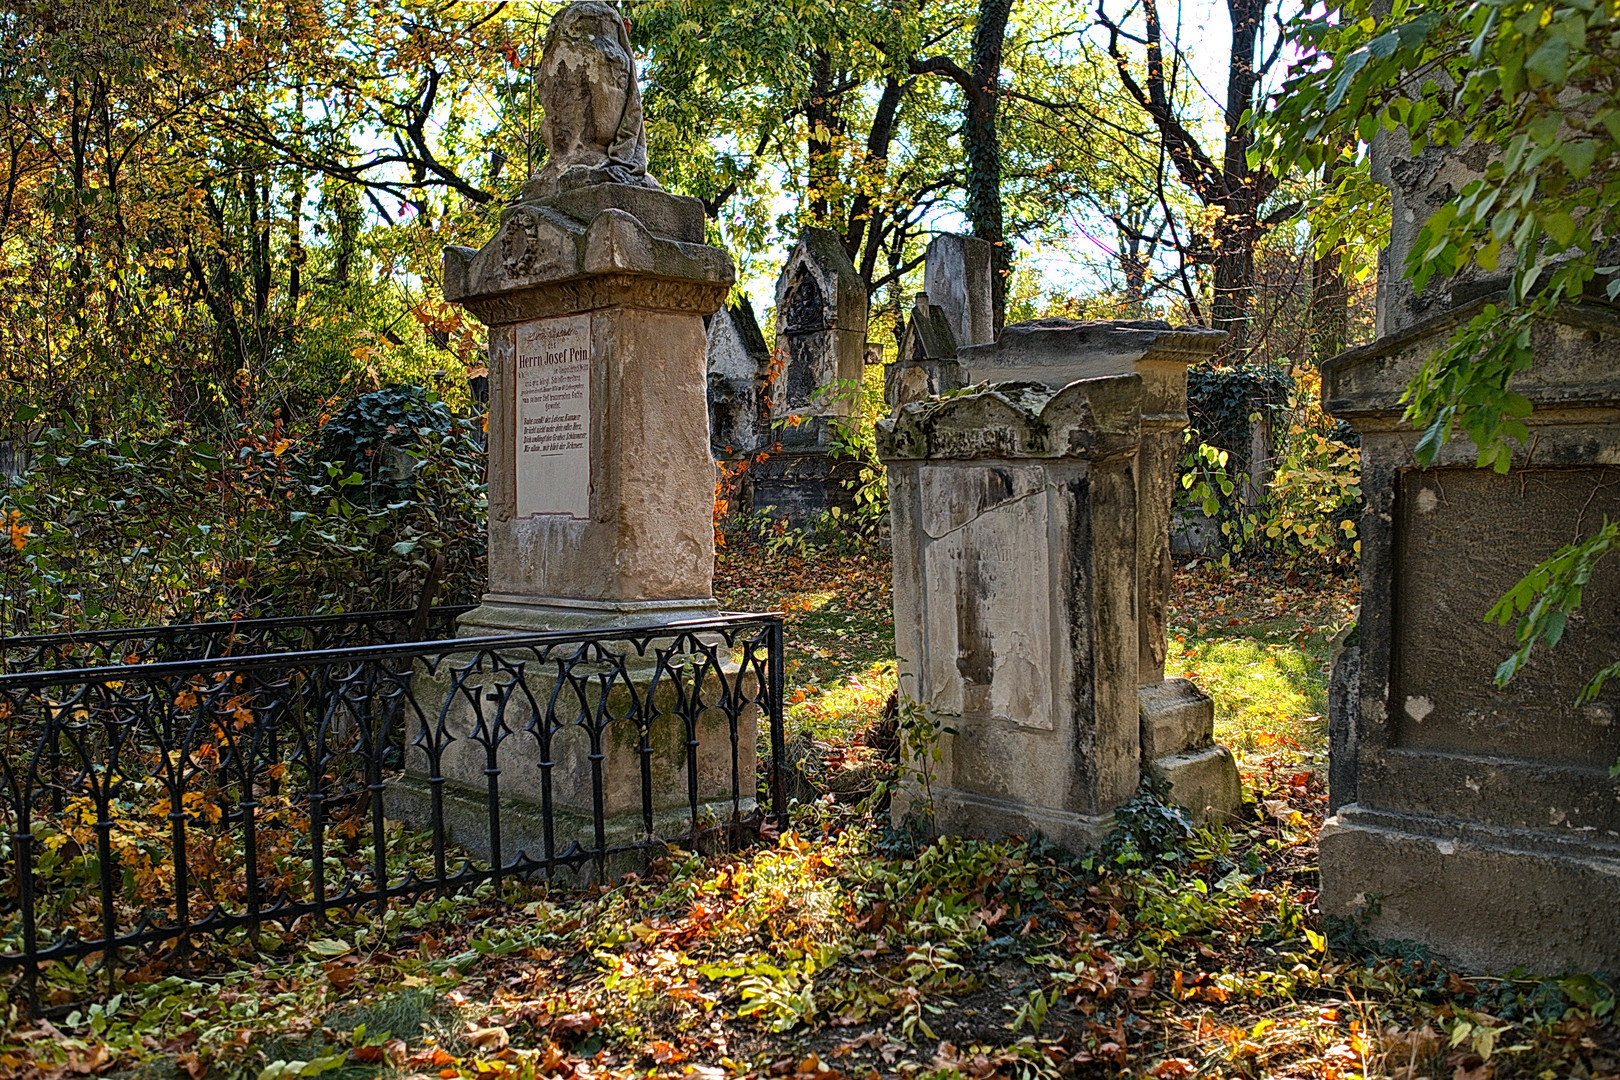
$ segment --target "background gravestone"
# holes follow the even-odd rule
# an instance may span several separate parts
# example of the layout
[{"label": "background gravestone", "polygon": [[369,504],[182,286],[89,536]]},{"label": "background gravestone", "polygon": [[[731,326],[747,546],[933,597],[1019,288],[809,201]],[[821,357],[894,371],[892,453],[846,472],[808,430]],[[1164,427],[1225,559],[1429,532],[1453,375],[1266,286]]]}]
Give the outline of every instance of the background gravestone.
[{"label": "background gravestone", "polygon": [[936,237],[925,251],[925,293],[918,294],[904,330],[896,361],[885,367],[885,400],[892,408],[965,385],[954,362],[957,348],[995,341],[996,335],[993,323],[991,245],[984,240],[947,232]]},{"label": "background gravestone", "polygon": [[903,333],[896,361],[885,366],[885,400],[893,408],[962,386],[955,360],[957,344],[944,309],[932,303],[927,293],[917,294]]},{"label": "background gravestone", "polygon": [[836,233],[826,229],[809,227],[792,252],[777,282],[775,375],[771,385],[773,436],[782,449],[752,469],[756,508],[774,508],[774,514],[799,528],[833,506],[852,510],[854,500],[843,481],[859,476],[859,462],[835,459],[828,453],[835,437],[834,424],[852,415],[852,393],[863,378],[869,303],[865,287]]},{"label": "background gravestone", "polygon": [[745,300],[723,308],[708,318],[706,347],[710,448],[716,461],[741,460],[770,443],[769,402],[766,396],[771,355],[750,304]]},{"label": "background gravestone", "polygon": [[951,330],[953,340],[959,347],[995,341],[996,335],[993,318],[993,247],[988,241],[960,234],[941,233],[932,240],[924,253],[924,289],[931,304],[939,308]]}]

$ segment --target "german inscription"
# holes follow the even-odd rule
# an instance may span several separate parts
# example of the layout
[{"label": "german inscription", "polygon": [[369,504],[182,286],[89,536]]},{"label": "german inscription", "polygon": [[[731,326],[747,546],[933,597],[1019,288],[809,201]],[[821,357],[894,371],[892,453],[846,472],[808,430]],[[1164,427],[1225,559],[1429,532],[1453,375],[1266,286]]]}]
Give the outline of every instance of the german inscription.
[{"label": "german inscription", "polygon": [[583,520],[590,515],[590,387],[592,356],[590,315],[575,315],[529,321],[517,327],[516,364],[516,517],[523,518],[538,514],[563,514]]}]

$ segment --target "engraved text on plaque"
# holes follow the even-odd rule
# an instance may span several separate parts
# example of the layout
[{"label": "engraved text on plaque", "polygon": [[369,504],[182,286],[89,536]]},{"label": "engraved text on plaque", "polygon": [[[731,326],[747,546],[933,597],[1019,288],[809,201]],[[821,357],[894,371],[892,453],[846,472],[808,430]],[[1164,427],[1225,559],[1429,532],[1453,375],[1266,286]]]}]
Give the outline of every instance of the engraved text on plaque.
[{"label": "engraved text on plaque", "polygon": [[590,446],[591,316],[575,315],[533,321],[518,325],[516,347],[516,518],[539,514],[565,514],[582,520],[590,516]]}]

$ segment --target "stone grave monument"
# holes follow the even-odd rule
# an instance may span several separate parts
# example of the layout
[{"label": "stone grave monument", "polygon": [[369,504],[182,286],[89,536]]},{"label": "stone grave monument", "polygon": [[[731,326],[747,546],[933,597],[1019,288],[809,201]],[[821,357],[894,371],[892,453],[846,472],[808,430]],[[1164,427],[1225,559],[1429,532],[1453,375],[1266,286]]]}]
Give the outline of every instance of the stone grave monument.
[{"label": "stone grave monument", "polygon": [[962,385],[955,361],[957,346],[951,326],[944,309],[932,303],[927,292],[916,295],[911,313],[906,323],[896,361],[885,365],[885,402],[893,408],[934,395]]},{"label": "stone grave monument", "polygon": [[[891,468],[897,645],[902,661],[902,691],[959,733],[952,741],[966,754],[1015,715],[977,714],[949,718],[956,702],[967,698],[966,678],[973,666],[958,639],[935,630],[928,621],[946,610],[945,580],[901,571],[929,559],[943,536],[903,506],[946,507],[984,503],[973,491],[986,461],[1006,454],[1007,431],[1022,431],[1002,411],[969,403],[1067,392],[1128,376],[1135,381],[1135,418],[1125,466],[1131,493],[1108,504],[1107,513],[1131,515],[1129,551],[1095,567],[1072,567],[1062,572],[1109,575],[1092,587],[1129,605],[1131,617],[1103,622],[1104,608],[1066,598],[1045,613],[1051,640],[1092,642],[1099,671],[1126,672],[1133,690],[1128,711],[1098,712],[1095,698],[1077,697],[1109,745],[1132,746],[1130,782],[1120,800],[1089,803],[1101,815],[1132,793],[1144,769],[1169,784],[1172,799],[1201,816],[1232,816],[1241,807],[1241,790],[1232,754],[1213,742],[1213,703],[1187,679],[1165,679],[1166,617],[1171,585],[1169,537],[1172,490],[1186,415],[1186,368],[1214,353],[1226,339],[1221,332],[1154,321],[1092,322],[1050,319],[1006,327],[997,342],[958,349],[955,364],[961,386],[987,385],[980,393],[906,404],[880,428],[880,448]],[[990,654],[1024,647],[1010,628],[1027,622],[1040,609],[1021,609],[1001,595],[986,595],[974,623],[1000,629],[984,635]],[[1039,521],[1004,513],[1002,529],[1022,529],[1022,539],[1010,550],[1082,551],[1085,541]],[[974,531],[952,532],[951,544],[968,548],[955,558],[965,563],[995,558],[995,548],[978,549]],[[1046,453],[1085,457],[1085,426],[1078,425],[1064,448],[1054,427]],[[936,425],[949,416],[956,437],[949,442],[900,436],[918,425]],[[968,775],[992,769],[990,761],[974,756],[966,767]],[[974,831],[1001,831],[988,812]],[[1034,423],[1044,412],[1025,408],[1020,424]],[[1041,804],[1055,813],[1073,808],[1062,801]],[[1056,789],[1047,789],[1039,797],[1057,799]],[[910,638],[900,628],[922,628]],[[1035,489],[1017,489],[1033,500]]]},{"label": "stone grave monument", "polygon": [[947,232],[936,237],[925,251],[924,266],[925,293],[918,294],[903,335],[897,360],[885,367],[885,399],[891,408],[963,385],[954,363],[957,348],[995,341],[992,306],[992,246],[985,240]]},{"label": "stone grave monument", "polygon": [[716,461],[740,461],[770,443],[770,406],[766,396],[771,356],[751,305],[746,300],[723,308],[708,318],[706,346],[710,449]]},{"label": "stone grave monument", "polygon": [[[713,485],[707,407],[704,317],[719,311],[735,277],[729,255],[704,244],[704,214],[699,200],[667,194],[646,171],[647,150],[633,56],[622,20],[609,5],[596,2],[569,4],[550,23],[537,80],[549,157],[501,216],[498,234],[480,250],[450,247],[444,253],[444,294],[489,325],[489,592],[457,625],[461,637],[660,624],[713,616]],[[477,719],[442,667],[437,674],[418,673],[418,700],[448,700],[445,726],[454,739],[442,760],[446,815],[455,840],[480,850],[486,763],[483,748],[467,737]],[[538,795],[533,743],[510,739],[501,756],[505,858],[520,846],[536,852]],[[551,776],[560,815],[589,813],[588,747],[581,730],[559,733]],[[640,818],[640,781],[634,737],[606,738],[604,776],[637,779],[607,786],[606,816]],[[655,803],[685,805],[684,734],[654,731]],[[730,783],[730,747],[725,718],[717,714],[703,723],[718,760],[699,760],[704,798]],[[421,753],[411,752],[399,800],[408,803],[415,784],[418,821],[428,814]],[[754,772],[753,714],[742,737],[744,776]]]},{"label": "stone grave monument", "polygon": [[852,414],[851,395],[838,384],[857,384],[863,379],[868,313],[868,293],[836,233],[826,229],[809,227],[792,252],[778,280],[776,295],[776,373],[771,386],[773,438],[782,448],[753,469],[755,507],[774,507],[774,513],[798,528],[831,507],[853,508],[853,499],[842,482],[859,474],[858,462],[834,460],[828,452],[834,436],[833,425]]},{"label": "stone grave monument", "polygon": [[[1503,689],[1494,684],[1495,667],[1517,647],[1512,630],[1482,621],[1485,611],[1531,567],[1620,513],[1620,317],[1608,305],[1571,302],[1531,333],[1536,365],[1509,384],[1531,402],[1530,433],[1505,475],[1475,468],[1475,446],[1460,432],[1427,470],[1416,467],[1412,452],[1420,434],[1402,422],[1402,394],[1425,360],[1492,298],[1489,280],[1437,282],[1419,296],[1399,277],[1380,275],[1378,340],[1323,365],[1323,407],[1354,425],[1362,438],[1361,606],[1355,645],[1343,651],[1332,677],[1331,815],[1320,834],[1321,908],[1327,915],[1362,920],[1369,937],[1415,940],[1455,963],[1499,971],[1522,965],[1531,971],[1620,969],[1620,781],[1608,776],[1620,753],[1619,686],[1612,684],[1591,704],[1575,704],[1585,680],[1620,653],[1620,563],[1600,562],[1556,650],[1536,649],[1529,664]],[[1382,264],[1398,268],[1436,201],[1431,192],[1483,169],[1483,160],[1400,156],[1399,138],[1379,138],[1373,169],[1393,190],[1395,228]]]},{"label": "stone grave monument", "polygon": [[993,342],[996,338],[993,317],[993,247],[988,241],[960,234],[942,233],[931,241],[924,255],[924,289],[931,303],[941,309],[957,346],[965,346]]},{"label": "stone grave monument", "polygon": [[897,819],[926,797],[939,832],[982,835],[1041,833],[1074,851],[1097,844],[1111,827],[1111,811],[1134,794],[1140,778],[1135,606],[1136,488],[1132,475],[1140,435],[1142,380],[1133,374],[1075,381],[1060,390],[1034,383],[1004,384],[966,395],[908,404],[880,426],[880,450],[890,474],[894,561],[896,646],[901,659],[899,692],[955,733],[942,736],[942,761],[923,764],[932,774],[927,784],[902,787],[893,803]]}]

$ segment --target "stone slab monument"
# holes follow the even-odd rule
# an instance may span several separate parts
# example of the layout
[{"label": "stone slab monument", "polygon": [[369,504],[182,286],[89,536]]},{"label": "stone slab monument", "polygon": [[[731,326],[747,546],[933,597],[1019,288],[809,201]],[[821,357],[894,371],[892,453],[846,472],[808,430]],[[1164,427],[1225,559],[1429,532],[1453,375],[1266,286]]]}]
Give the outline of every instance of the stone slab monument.
[{"label": "stone slab monument", "polygon": [[986,240],[960,234],[942,233],[931,241],[924,255],[924,289],[932,305],[939,307],[951,329],[953,339],[960,347],[992,342],[996,339],[993,311],[993,246]]},{"label": "stone slab monument", "polygon": [[[916,611],[944,606],[943,582],[901,570],[922,561],[940,538],[917,514],[984,501],[974,493],[980,462],[962,448],[981,447],[978,458],[994,458],[1018,427],[996,409],[968,406],[982,399],[1032,401],[1128,377],[1136,387],[1131,444],[1123,459],[1131,496],[1111,500],[1106,513],[1130,516],[1130,549],[1100,566],[1067,571],[1108,575],[1096,588],[1115,590],[1130,607],[1130,619],[1099,622],[1101,608],[1067,597],[1046,611],[1044,632],[1054,640],[1085,639],[1099,651],[1093,662],[1130,680],[1129,708],[1089,716],[1112,744],[1133,748],[1122,799],[1130,796],[1144,770],[1168,783],[1172,799],[1201,816],[1230,816],[1241,808],[1241,788],[1232,754],[1213,742],[1213,703],[1186,679],[1165,679],[1166,615],[1171,589],[1169,538],[1172,489],[1186,415],[1186,367],[1213,354],[1226,339],[1221,332],[1156,322],[1085,322],[1051,319],[1009,326],[995,342],[956,350],[961,386],[986,386],[978,393],[906,403],[880,427],[880,450],[890,462],[896,609],[897,647],[915,686],[900,688],[959,735],[951,740],[970,754],[981,730],[1002,723],[993,716],[950,720],[950,710],[966,689],[935,690],[940,680],[974,667],[958,639],[938,632]],[[987,634],[989,653],[1021,645],[1006,629],[1043,617],[1040,607],[1021,609],[992,594],[975,622],[1001,628],[1001,638]],[[999,543],[1030,552],[1072,542],[1053,524],[1007,516]],[[954,442],[901,436],[921,424],[938,424],[951,417]],[[970,774],[997,769],[989,759],[974,756],[964,768]],[[1084,459],[1084,439],[1068,448],[1048,449]],[[1093,803],[1086,813],[1104,816],[1115,804]],[[901,467],[920,452],[928,468]],[[1074,806],[1060,801],[1041,804],[1064,814]],[[968,545],[975,535],[964,530],[951,542]],[[1022,424],[1045,423],[1026,407]],[[960,559],[995,558],[972,549]],[[975,831],[996,831],[987,815]],[[921,628],[914,637],[901,632],[915,621]],[[1087,831],[1076,827],[1069,834],[1082,843]],[[1057,800],[1056,789],[1047,788],[1038,797]],[[1021,540],[1007,540],[1013,529],[1022,529]],[[902,515],[902,506],[925,508]],[[1086,828],[1104,828],[1101,817]]]},{"label": "stone slab monument", "polygon": [[833,425],[851,415],[852,401],[847,386],[863,380],[869,302],[865,286],[836,233],[822,228],[808,228],[790,255],[778,280],[776,294],[776,373],[771,386],[774,437],[782,449],[753,469],[755,506],[775,508],[774,513],[797,528],[831,507],[853,508],[853,498],[842,483],[859,472],[858,462],[836,460],[828,453],[835,436]]},{"label": "stone slab monument", "polygon": [[1137,670],[1139,679],[1144,767],[1169,784],[1173,799],[1196,813],[1229,816],[1241,809],[1241,789],[1231,752],[1213,742],[1213,703],[1187,679],[1164,677],[1172,580],[1170,540],[1173,491],[1187,417],[1187,368],[1214,355],[1225,342],[1224,333],[1200,327],[1174,327],[1160,320],[1079,321],[1055,318],[1007,326],[995,343],[958,349],[957,365],[963,385],[1022,379],[1056,387],[1071,380],[1132,371],[1144,380],[1140,449],[1136,459],[1138,551],[1134,563],[1139,628]]},{"label": "stone slab monument", "polygon": [[[444,291],[489,326],[489,588],[481,606],[458,620],[460,637],[662,624],[712,616],[714,462],[710,457],[704,317],[719,311],[735,279],[730,256],[704,244],[704,214],[699,200],[667,194],[647,172],[647,150],[633,56],[622,18],[606,3],[570,3],[552,18],[537,78],[548,158],[501,215],[498,234],[480,249],[449,247],[444,253]],[[446,729],[456,739],[442,764],[450,797],[476,800],[462,810],[476,816],[486,768],[483,752],[466,737],[478,722],[466,688],[444,685]],[[639,782],[634,793],[609,786],[605,811],[610,818],[639,807]],[[514,803],[523,802],[521,774],[533,774],[532,762],[501,757]],[[606,773],[615,772],[615,754],[635,756],[634,740],[609,740]],[[654,743],[672,754],[685,754],[686,736],[654,732]],[[554,747],[558,766],[589,757],[579,746]],[[553,780],[561,802],[582,788],[554,769]],[[754,770],[752,714],[743,740],[747,776]],[[685,800],[684,782],[656,796],[674,806]],[[424,762],[413,754],[407,766],[419,774]],[[684,774],[655,763],[655,773]],[[463,842],[481,842],[475,827]],[[526,842],[516,827],[510,843]]]},{"label": "stone slab monument", "polygon": [[[1495,970],[1620,970],[1620,782],[1607,774],[1620,756],[1619,686],[1612,684],[1593,703],[1575,704],[1585,680],[1620,654],[1620,564],[1600,563],[1556,650],[1536,649],[1528,665],[1503,689],[1494,684],[1495,667],[1517,647],[1512,630],[1483,622],[1484,614],[1529,568],[1620,514],[1620,319],[1607,304],[1568,303],[1531,331],[1535,365],[1508,384],[1532,403],[1529,437],[1504,475],[1476,468],[1473,442],[1461,433],[1443,448],[1434,467],[1419,469],[1412,455],[1419,434],[1403,424],[1401,396],[1424,362],[1492,298],[1484,281],[1438,282],[1419,296],[1398,276],[1379,277],[1380,339],[1325,363],[1322,392],[1325,411],[1350,421],[1362,438],[1361,605],[1356,645],[1343,651],[1332,677],[1331,815],[1320,836],[1321,908],[1327,915],[1363,919],[1372,937],[1414,940],[1462,966]],[[1436,201],[1433,186],[1482,169],[1483,161],[1393,157],[1390,140],[1380,141],[1373,169],[1392,186],[1396,224],[1383,264],[1398,268]]]},{"label": "stone slab monument", "polygon": [[924,798],[939,832],[973,835],[1042,834],[1074,850],[1096,845],[1111,829],[1111,810],[1134,795],[1140,777],[1135,605],[1136,489],[1132,474],[1140,433],[1142,383],[1137,375],[1075,381],[1061,389],[1031,383],[995,385],[976,393],[909,404],[880,425],[880,450],[890,474],[895,584],[895,622],[901,693],[954,733],[942,736],[942,761],[921,765],[934,774],[927,785],[902,787],[893,804],[898,819]]}]

